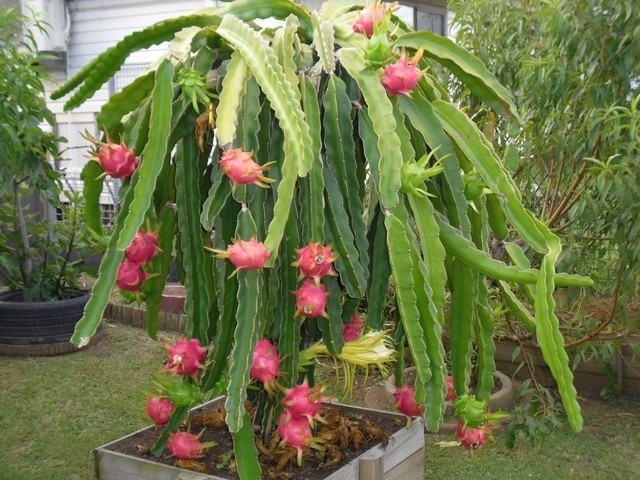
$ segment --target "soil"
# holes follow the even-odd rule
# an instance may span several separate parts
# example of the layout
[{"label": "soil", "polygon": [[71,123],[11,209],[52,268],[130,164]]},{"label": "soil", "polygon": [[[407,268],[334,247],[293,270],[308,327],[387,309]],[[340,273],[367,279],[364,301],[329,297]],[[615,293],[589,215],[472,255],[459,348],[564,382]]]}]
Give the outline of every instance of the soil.
[{"label": "soil", "polygon": [[[326,405],[320,412],[326,423],[316,422],[315,437],[322,439],[322,451],[306,447],[301,467],[297,465],[297,453],[295,449],[279,446],[279,438],[274,435],[266,445],[259,441],[257,443],[264,479],[281,480],[293,479],[322,480],[341,467],[377,444],[382,442],[385,446],[389,436],[405,425],[405,419],[351,411],[336,405]],[[202,431],[201,442],[215,442],[215,446],[206,450],[202,458],[187,461],[174,459],[166,450],[161,457],[155,457],[150,451],[162,429],[142,431],[124,442],[113,445],[108,449],[156,462],[217,476],[231,480],[240,479],[236,473],[232,439],[224,423],[225,411],[219,404],[209,404],[191,415],[190,426],[193,433]]]}]

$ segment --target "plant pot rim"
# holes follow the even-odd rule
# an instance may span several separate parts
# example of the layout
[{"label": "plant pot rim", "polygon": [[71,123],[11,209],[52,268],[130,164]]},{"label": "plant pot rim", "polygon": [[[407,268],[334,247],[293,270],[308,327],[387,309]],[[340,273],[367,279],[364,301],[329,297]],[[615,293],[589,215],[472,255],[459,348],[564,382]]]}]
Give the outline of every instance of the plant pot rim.
[{"label": "plant pot rim", "polygon": [[22,297],[24,290],[11,290],[0,293],[0,302],[13,306],[24,305],[37,304],[58,303],[70,301],[75,301],[79,299],[89,299],[91,295],[91,290],[83,289],[74,289],[73,291],[76,295],[67,298],[56,300],[33,301],[29,302],[21,301],[14,301],[13,299]]}]

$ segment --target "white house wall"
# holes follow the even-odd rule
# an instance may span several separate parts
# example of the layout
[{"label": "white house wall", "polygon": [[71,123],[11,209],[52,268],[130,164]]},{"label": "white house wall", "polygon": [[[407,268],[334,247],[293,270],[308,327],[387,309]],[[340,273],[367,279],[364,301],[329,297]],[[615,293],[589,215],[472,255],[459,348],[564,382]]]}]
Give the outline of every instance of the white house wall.
[{"label": "white house wall", "polygon": [[[69,78],[99,54],[116,43],[129,34],[163,20],[185,14],[216,3],[205,0],[72,0],[69,3],[71,24],[67,60],[67,70]],[[55,101],[50,101],[50,108],[56,115],[59,135],[64,136],[68,141],[60,167],[72,173],[79,172],[86,162],[87,143],[79,134],[87,129],[91,134],[96,134],[95,118],[102,106],[109,98],[109,87],[106,83],[93,97],[71,112],[63,112],[63,105],[68,97]],[[161,44],[133,54],[128,58],[127,63],[135,63],[148,64],[153,62],[166,51],[166,44]],[[60,73],[54,74],[61,84],[66,78]]]}]

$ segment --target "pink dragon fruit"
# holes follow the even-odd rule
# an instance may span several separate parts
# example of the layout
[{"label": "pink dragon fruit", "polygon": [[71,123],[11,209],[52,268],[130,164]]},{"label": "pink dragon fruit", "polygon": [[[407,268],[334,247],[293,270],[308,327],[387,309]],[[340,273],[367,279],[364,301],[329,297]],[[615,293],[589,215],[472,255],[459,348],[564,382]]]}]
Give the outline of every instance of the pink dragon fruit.
[{"label": "pink dragon fruit", "polygon": [[291,265],[299,267],[301,273],[305,276],[313,277],[317,279],[327,275],[335,275],[331,264],[338,258],[333,256],[331,246],[324,246],[319,243],[310,243],[310,244],[298,250],[298,260]]},{"label": "pink dragon fruit", "polygon": [[409,60],[406,53],[407,52],[403,51],[399,60],[385,68],[382,79],[382,83],[388,95],[393,96],[398,94],[409,95],[418,82],[422,73],[418,68],[417,64],[422,55],[422,50],[420,50]]},{"label": "pink dragon fruit", "polygon": [[297,314],[304,316],[308,318],[313,318],[321,316],[328,319],[326,309],[328,298],[328,293],[324,285],[316,285],[312,279],[306,279],[295,293],[296,296]]},{"label": "pink dragon fruit", "polygon": [[424,412],[424,407],[415,401],[415,393],[413,387],[407,386],[406,385],[394,391],[394,397],[396,401],[396,408],[409,419],[415,416],[421,416]]},{"label": "pink dragon fruit", "polygon": [[137,233],[129,247],[125,251],[127,258],[131,261],[140,264],[146,263],[152,260],[159,252],[158,241],[158,237],[156,233],[141,230]]},{"label": "pink dragon fruit", "polygon": [[174,404],[168,398],[149,397],[147,400],[147,405],[145,409],[146,415],[153,420],[155,424],[159,426],[164,425],[168,422],[174,409]]},{"label": "pink dragon fruit", "polygon": [[486,443],[488,436],[484,428],[476,428],[469,426],[465,426],[464,421],[459,421],[455,432],[455,436],[460,439],[460,442],[465,448],[475,450],[479,449]]},{"label": "pink dragon fruit", "polygon": [[108,142],[101,147],[95,155],[96,160],[100,165],[106,174],[115,178],[124,179],[131,177],[139,163],[138,159],[131,149],[123,143],[119,144]]},{"label": "pink dragon fruit", "polygon": [[264,264],[270,255],[270,253],[265,247],[263,243],[259,242],[252,238],[248,241],[242,240],[238,240],[229,246],[226,252],[219,252],[217,258],[228,258],[237,270],[247,270],[251,269],[262,268]]},{"label": "pink dragon fruit", "polygon": [[139,292],[142,285],[149,277],[141,265],[126,258],[125,258],[119,267],[116,277],[116,281],[117,287],[121,290],[137,293]]},{"label": "pink dragon fruit", "polygon": [[195,459],[201,456],[202,451],[205,447],[196,435],[185,432],[178,431],[169,435],[167,446],[171,454],[175,457],[182,460],[190,460]]},{"label": "pink dragon fruit", "polygon": [[191,376],[195,378],[202,367],[206,357],[206,351],[197,339],[179,339],[174,346],[167,346],[168,361],[164,369],[175,374]]},{"label": "pink dragon fruit", "polygon": [[353,23],[352,27],[355,32],[363,34],[370,38],[374,32],[374,25],[379,24],[383,21],[386,10],[386,6],[377,2],[373,5],[371,5],[362,9],[359,15]]},{"label": "pink dragon fruit", "polygon": [[301,417],[306,419],[310,423],[314,420],[319,418],[319,413],[323,402],[329,399],[323,396],[323,388],[319,387],[315,387],[311,388],[306,381],[301,384],[288,389],[281,403],[285,408],[285,415],[290,418],[297,418]]},{"label": "pink dragon fruit", "polygon": [[303,450],[313,439],[311,427],[309,423],[306,419],[301,417],[295,418],[290,417],[284,412],[280,417],[278,427],[276,432],[282,440],[281,445],[286,445],[295,449],[298,451],[298,464],[301,464]]},{"label": "pink dragon fruit", "polygon": [[272,392],[272,386],[275,385],[276,379],[280,372],[280,360],[277,349],[268,339],[259,339],[253,351],[253,363],[250,370],[250,374],[253,379],[263,382],[265,388],[268,392]]},{"label": "pink dragon fruit", "polygon": [[262,175],[263,171],[267,169],[268,165],[261,166],[252,159],[252,152],[246,152],[239,148],[226,150],[223,154],[219,163],[223,170],[234,186],[252,184],[265,188],[269,186],[267,185],[275,181]]},{"label": "pink dragon fruit", "polygon": [[453,377],[451,375],[447,375],[446,380],[446,386],[447,390],[445,398],[445,401],[450,401],[456,398],[456,394],[453,381]]},{"label": "pink dragon fruit", "polygon": [[350,319],[349,323],[344,325],[342,333],[343,338],[345,342],[356,340],[361,336],[365,326],[365,323],[363,319],[360,315],[353,315]]}]

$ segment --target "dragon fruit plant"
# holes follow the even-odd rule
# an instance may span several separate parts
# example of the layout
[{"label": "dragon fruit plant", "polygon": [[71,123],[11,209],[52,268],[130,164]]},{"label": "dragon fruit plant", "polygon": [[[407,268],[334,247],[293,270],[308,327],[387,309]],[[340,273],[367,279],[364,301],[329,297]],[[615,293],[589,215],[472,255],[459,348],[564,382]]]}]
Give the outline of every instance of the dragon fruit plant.
[{"label": "dragon fruit plant", "polygon": [[[590,286],[590,279],[554,271],[561,247],[558,237],[523,207],[520,193],[494,150],[470,118],[449,100],[447,89],[431,72],[437,63],[456,75],[477,98],[516,123],[518,116],[510,96],[481,63],[453,41],[425,31],[411,31],[394,14],[394,7],[381,3],[327,1],[317,13],[287,0],[238,0],[222,6],[162,22],[130,35],[89,63],[53,95],[55,99],[70,94],[65,107],[72,110],[93,95],[120,67],[132,52],[169,40],[170,54],[106,103],[96,120],[105,137],[131,150],[138,160],[106,171],[94,160],[84,169],[87,220],[94,233],[101,234],[98,198],[105,172],[120,175],[135,167],[122,190],[121,209],[107,246],[91,299],[71,341],[85,345],[98,327],[116,280],[121,287],[138,290],[147,305],[147,331],[155,337],[160,298],[171,261],[178,261],[186,289],[187,335],[206,349],[206,358],[170,366],[203,395],[226,377],[226,422],[234,439],[239,473],[242,479],[260,478],[253,428],[280,432],[284,442],[299,450],[313,442],[308,420],[316,414],[286,417],[281,401],[302,382],[301,369],[313,351],[345,360],[376,351],[362,347],[385,328],[385,295],[392,281],[396,304],[395,346],[403,352],[406,344],[418,372],[410,396],[398,399],[409,416],[423,414],[430,431],[440,427],[450,372],[458,397],[468,393],[471,367],[478,369],[478,399],[487,398],[493,384],[493,327],[487,283],[490,278],[503,288],[511,312],[536,336],[558,385],[570,425],[578,432],[583,424],[551,296],[556,285]],[[157,248],[143,271],[120,267],[143,224],[153,226]],[[490,236],[521,238],[538,268],[529,267],[522,248],[507,242],[509,264],[493,259],[487,249]],[[174,409],[155,451],[159,453],[186,415],[190,401],[174,393]],[[368,333],[342,334],[353,316],[365,313]],[[268,400],[255,403],[255,419],[244,409],[248,386]],[[452,371],[447,372],[443,334],[447,330]],[[515,288],[527,291],[534,310],[524,306]],[[259,27],[266,18],[279,19],[278,26]],[[307,370],[308,390],[313,388],[312,370]],[[185,456],[191,456],[193,440],[190,436]]]}]

